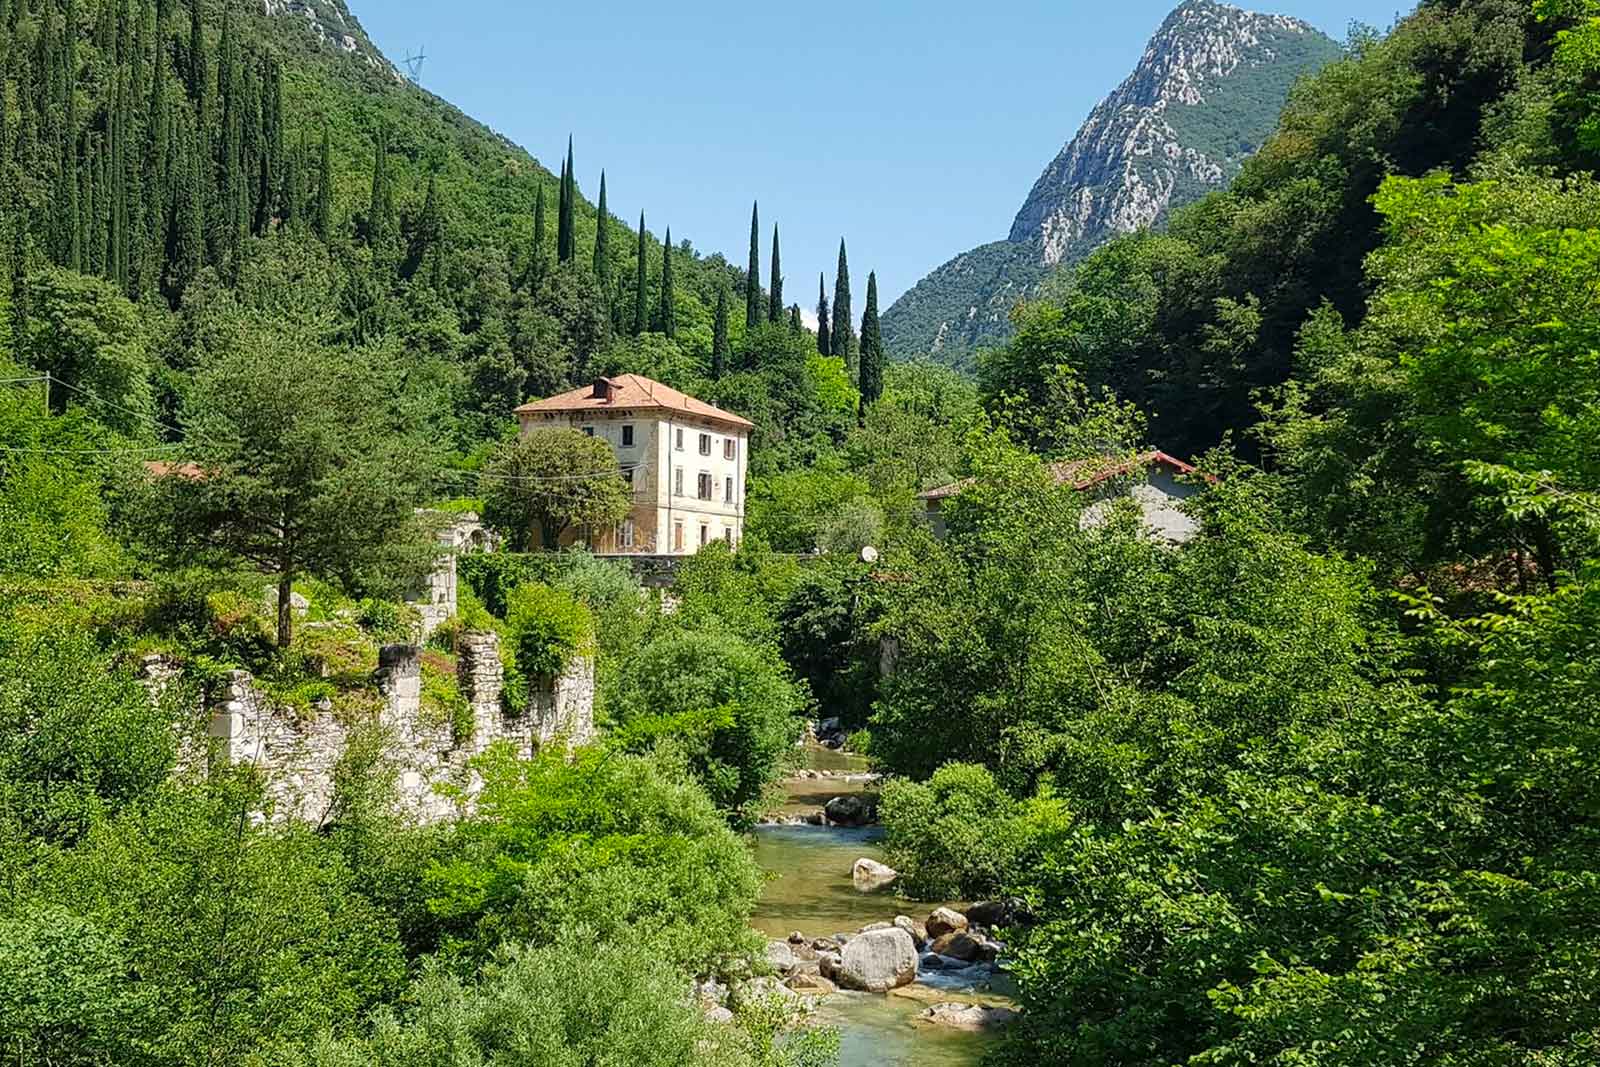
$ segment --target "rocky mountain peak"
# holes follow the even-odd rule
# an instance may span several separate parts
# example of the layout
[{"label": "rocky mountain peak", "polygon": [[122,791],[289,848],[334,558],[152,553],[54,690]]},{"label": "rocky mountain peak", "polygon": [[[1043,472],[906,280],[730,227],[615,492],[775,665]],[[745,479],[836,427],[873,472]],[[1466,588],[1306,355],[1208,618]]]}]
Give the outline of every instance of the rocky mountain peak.
[{"label": "rocky mountain peak", "polygon": [[[1148,44],[1134,72],[1092,111],[1087,121],[1040,177],[1013,223],[1009,241],[1038,243],[1043,265],[1053,265],[1081,254],[1114,234],[1130,232],[1155,221],[1182,192],[1200,193],[1223,185],[1271,129],[1293,77],[1332,56],[1338,47],[1308,24],[1286,16],[1256,13],[1208,0],[1188,0],[1170,14]],[[1262,72],[1280,72],[1270,104],[1262,109],[1252,93],[1241,98],[1236,83]]]},{"label": "rocky mountain peak", "polygon": [[343,0],[262,0],[264,14],[269,17],[279,17],[296,21],[323,46],[343,53],[364,62],[375,70],[391,75],[397,80],[404,80],[397,68],[388,60],[371,40]]},{"label": "rocky mountain peak", "polygon": [[1293,82],[1340,55],[1340,46],[1305,22],[1282,15],[1256,13],[1212,0],[1184,0],[1155,31],[1131,74],[1094,108],[1083,125],[1041,174],[1016,216],[1007,238],[957,256],[901,297],[883,317],[886,344],[895,355],[933,354],[951,363],[967,363],[974,348],[1006,337],[1010,307],[1059,265],[1075,262],[1112,237],[1159,223],[1168,211],[1225,185],[1274,128]]}]

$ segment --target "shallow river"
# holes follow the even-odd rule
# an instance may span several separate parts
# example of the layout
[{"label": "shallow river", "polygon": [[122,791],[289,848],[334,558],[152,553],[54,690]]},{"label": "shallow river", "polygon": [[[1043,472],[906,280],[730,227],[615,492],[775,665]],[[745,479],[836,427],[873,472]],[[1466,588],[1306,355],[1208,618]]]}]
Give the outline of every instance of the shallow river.
[{"label": "shallow river", "polygon": [[[908,902],[891,895],[860,894],[852,886],[850,874],[854,860],[863,856],[881,860],[881,830],[808,826],[761,826],[754,835],[757,862],[773,876],[751,921],[767,937],[782,939],[795,930],[814,937],[854,931],[867,923],[890,920],[902,913],[924,918],[933,905]],[[818,1012],[820,1022],[840,1028],[842,1039],[841,1067],[968,1067],[978,1062],[987,1037],[913,1023],[918,1013],[938,1001],[998,1002],[989,991],[953,986],[927,977],[888,996],[841,992],[827,999]],[[792,782],[786,813],[814,810],[831,797],[863,788],[836,778]],[[817,769],[857,771],[865,768],[861,762],[820,749],[814,750],[810,764]]]}]

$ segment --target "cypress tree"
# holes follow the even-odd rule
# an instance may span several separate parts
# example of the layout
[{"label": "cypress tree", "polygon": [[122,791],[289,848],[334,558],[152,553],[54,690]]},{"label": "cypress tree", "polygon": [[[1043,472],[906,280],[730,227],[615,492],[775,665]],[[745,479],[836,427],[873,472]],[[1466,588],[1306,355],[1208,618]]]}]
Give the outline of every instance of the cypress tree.
[{"label": "cypress tree", "polygon": [[860,401],[863,415],[867,407],[877,402],[883,393],[884,359],[878,309],[878,299],[875,272],[870,272],[868,281],[865,310],[862,323],[860,343]]},{"label": "cypress tree", "polygon": [[389,206],[392,202],[388,186],[387,161],[387,128],[380,126],[377,132],[374,155],[371,190],[368,214],[368,245],[375,249],[380,249],[388,243],[390,236],[390,225]]},{"label": "cypress tree", "polygon": [[771,267],[769,275],[769,289],[768,320],[772,322],[782,322],[784,311],[778,228],[775,224],[772,238]]},{"label": "cypress tree", "polygon": [[25,366],[29,363],[28,357],[31,346],[31,324],[28,276],[28,248],[27,229],[20,219],[12,226],[11,273],[10,285],[12,350],[19,362]]},{"label": "cypress tree", "polygon": [[632,333],[637,336],[646,330],[647,286],[646,236],[644,211],[641,211],[637,242],[635,307]]},{"label": "cypress tree", "polygon": [[307,149],[306,135],[302,129],[300,140],[294,150],[287,150],[284,157],[280,192],[282,225],[286,228],[291,228],[299,224],[302,212],[301,191],[303,167]]},{"label": "cypress tree", "polygon": [[182,189],[176,201],[177,215],[175,226],[172,287],[179,297],[203,268],[205,251],[205,198],[207,158],[203,140],[195,126],[186,123],[183,149],[184,163],[181,176]]},{"label": "cypress tree", "polygon": [[608,236],[608,219],[606,177],[603,169],[600,185],[597,209],[597,226],[594,253],[594,272],[603,295],[608,292],[609,275]]},{"label": "cypress tree", "polygon": [[577,193],[572,139],[569,135],[569,147],[564,172],[560,210],[558,241],[558,260],[562,263],[567,263],[574,259],[576,251],[575,232],[575,204]]},{"label": "cypress tree", "polygon": [[190,0],[190,29],[188,45],[188,61],[189,95],[195,103],[197,117],[202,127],[206,119],[209,73],[203,27],[203,0]]},{"label": "cypress tree", "polygon": [[676,328],[675,313],[675,294],[673,276],[673,253],[670,226],[665,233],[663,249],[663,261],[658,330],[670,339],[675,339]]},{"label": "cypress tree", "polygon": [[319,173],[314,218],[315,232],[324,243],[330,243],[332,238],[331,224],[332,220],[333,177],[332,171],[330,134],[325,123],[320,153]]},{"label": "cypress tree", "polygon": [[537,187],[534,217],[533,245],[529,271],[530,289],[536,294],[542,286],[547,264],[545,253],[547,225],[546,220],[545,193],[542,181]]},{"label": "cypress tree", "polygon": [[78,38],[77,0],[65,0],[63,36],[63,75],[65,127],[65,136],[69,151],[76,152],[77,125],[76,102],[76,86],[79,67],[77,42]]},{"label": "cypress tree", "polygon": [[762,313],[760,276],[758,203],[754,203],[752,209],[749,255],[747,267],[746,296],[746,331],[751,331],[762,322]]},{"label": "cypress tree", "polygon": [[115,41],[115,6],[106,0],[100,0],[93,35],[93,40],[97,49],[102,57],[108,60],[112,58]]},{"label": "cypress tree", "polygon": [[711,358],[711,376],[713,380],[720,380],[726,371],[731,352],[728,334],[728,302],[726,285],[721,285],[719,289],[715,316]]},{"label": "cypress tree", "polygon": [[100,216],[100,200],[103,194],[100,188],[101,174],[98,145],[91,137],[88,144],[82,169],[84,187],[80,207],[83,214],[83,235],[81,241],[83,252],[83,272],[100,277],[103,267],[103,229]]},{"label": "cypress tree", "polygon": [[791,332],[796,335],[800,335],[804,333],[804,328],[799,305],[795,304],[790,307],[790,316],[789,321]]},{"label": "cypress tree", "polygon": [[817,337],[817,347],[820,355],[828,357],[831,353],[830,314],[825,285],[825,276],[819,273],[819,299],[817,307],[818,326]]},{"label": "cypress tree", "polygon": [[835,295],[832,309],[831,336],[830,346],[832,355],[843,358],[848,371],[853,375],[857,372],[857,352],[851,314],[851,296],[845,242],[841,239],[836,278]]},{"label": "cypress tree", "polygon": [[564,262],[566,203],[568,186],[567,177],[567,161],[563,159],[560,177],[558,181],[557,232],[557,263]]},{"label": "cypress tree", "polygon": [[65,266],[80,273],[84,270],[85,254],[84,250],[85,230],[82,197],[81,180],[76,150],[69,147],[63,171],[63,186],[67,194],[67,200],[63,208],[67,235],[67,256]]}]

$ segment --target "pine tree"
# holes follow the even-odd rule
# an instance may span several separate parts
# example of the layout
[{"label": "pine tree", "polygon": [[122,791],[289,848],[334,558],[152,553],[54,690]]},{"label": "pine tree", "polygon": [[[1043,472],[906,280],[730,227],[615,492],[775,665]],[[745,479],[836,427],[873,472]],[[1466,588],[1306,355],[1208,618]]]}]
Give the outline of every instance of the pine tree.
[{"label": "pine tree", "polygon": [[875,272],[870,272],[868,281],[865,310],[862,323],[860,343],[860,401],[863,414],[867,408],[878,401],[882,394],[884,381],[884,356],[879,319],[877,286]]},{"label": "pine tree", "polygon": [[845,243],[841,238],[831,324],[832,333],[830,346],[832,355],[843,358],[848,371],[853,375],[857,372],[857,350],[852,321],[850,285]]},{"label": "pine tree", "polygon": [[711,358],[711,376],[713,380],[720,380],[726,372],[731,351],[728,334],[728,297],[726,285],[721,285],[718,292],[718,301],[715,314]]},{"label": "pine tree", "polygon": [[779,231],[775,224],[772,238],[771,267],[769,275],[769,287],[768,320],[775,323],[783,320],[785,307],[783,299],[782,277],[780,260]]},{"label": "pine tree", "polygon": [[541,289],[546,271],[546,234],[547,230],[544,186],[541,181],[537,187],[534,217],[533,244],[529,270],[529,281],[531,290],[536,293]]},{"label": "pine tree", "polygon": [[330,134],[325,124],[321,144],[319,173],[314,218],[314,226],[318,237],[325,243],[332,242],[332,215],[333,181]]},{"label": "pine tree", "polygon": [[565,263],[572,261],[576,253],[575,228],[575,204],[577,193],[572,139],[569,135],[569,148],[563,175],[562,194],[558,224],[558,262]]},{"label": "pine tree", "polygon": [[819,273],[819,299],[817,307],[818,326],[817,335],[817,347],[820,355],[828,357],[831,353],[830,316],[829,305],[826,294],[825,276]]},{"label": "pine tree", "polygon": [[647,272],[645,214],[641,211],[637,241],[635,309],[632,333],[636,336],[645,332],[647,317]]},{"label": "pine tree", "polygon": [[663,248],[663,261],[658,330],[670,339],[675,339],[676,333],[675,302],[675,293],[673,277],[673,253],[670,226],[665,233]]},{"label": "pine tree", "polygon": [[746,286],[746,331],[753,331],[762,321],[759,244],[759,222],[758,203],[754,203],[752,209],[750,241]]},{"label": "pine tree", "polygon": [[609,293],[608,219],[606,177],[603,169],[600,185],[597,209],[597,224],[594,254],[594,271],[602,295]]}]

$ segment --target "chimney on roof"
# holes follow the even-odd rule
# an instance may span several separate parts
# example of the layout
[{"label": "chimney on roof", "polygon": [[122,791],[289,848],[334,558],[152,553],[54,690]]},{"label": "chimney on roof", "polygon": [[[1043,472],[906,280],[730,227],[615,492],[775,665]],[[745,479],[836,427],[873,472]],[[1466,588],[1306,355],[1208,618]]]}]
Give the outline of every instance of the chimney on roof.
[{"label": "chimney on roof", "polygon": [[616,386],[610,379],[603,377],[597,377],[594,382],[592,394],[593,398],[609,401]]}]

